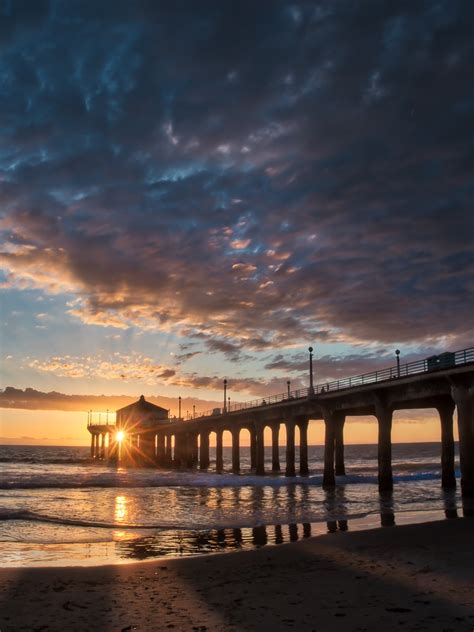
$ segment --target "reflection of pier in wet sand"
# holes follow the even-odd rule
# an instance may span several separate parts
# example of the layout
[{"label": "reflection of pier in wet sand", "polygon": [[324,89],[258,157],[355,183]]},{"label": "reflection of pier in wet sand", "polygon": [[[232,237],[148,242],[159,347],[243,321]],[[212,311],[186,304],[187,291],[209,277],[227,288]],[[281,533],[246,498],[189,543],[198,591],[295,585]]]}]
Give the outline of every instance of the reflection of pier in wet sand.
[{"label": "reflection of pier in wet sand", "polygon": [[[392,494],[386,494],[381,498],[379,514],[369,515],[362,519],[333,518],[329,517],[326,521],[317,523],[298,523],[267,525],[262,525],[251,527],[198,530],[186,530],[164,529],[144,536],[128,537],[122,532],[116,534],[115,553],[118,557],[139,560],[164,557],[189,556],[235,550],[248,550],[270,545],[278,545],[293,542],[311,537],[325,534],[380,527],[393,527],[397,523]],[[468,500],[462,501],[462,514],[458,512],[455,495],[448,493],[443,494],[444,511],[430,512],[429,518],[438,520],[443,518],[454,519],[462,515],[466,517],[474,517],[474,505]],[[425,521],[423,513],[403,512],[399,516],[399,524]]]}]

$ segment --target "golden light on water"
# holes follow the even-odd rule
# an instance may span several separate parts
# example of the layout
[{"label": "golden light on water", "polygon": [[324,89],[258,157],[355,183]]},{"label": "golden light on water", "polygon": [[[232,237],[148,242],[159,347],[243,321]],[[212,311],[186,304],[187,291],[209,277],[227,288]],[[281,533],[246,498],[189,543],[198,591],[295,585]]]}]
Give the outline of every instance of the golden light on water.
[{"label": "golden light on water", "polygon": [[115,500],[114,519],[116,523],[122,523],[126,521],[128,515],[127,506],[127,498],[124,496],[116,496]]}]

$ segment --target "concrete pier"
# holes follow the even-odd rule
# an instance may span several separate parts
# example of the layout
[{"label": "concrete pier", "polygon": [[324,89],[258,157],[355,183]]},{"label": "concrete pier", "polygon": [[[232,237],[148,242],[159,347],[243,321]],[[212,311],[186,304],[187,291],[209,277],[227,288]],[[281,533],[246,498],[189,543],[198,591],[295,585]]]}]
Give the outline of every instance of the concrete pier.
[{"label": "concrete pier", "polygon": [[[380,493],[390,492],[393,488],[391,429],[394,411],[410,409],[436,409],[439,415],[441,432],[440,457],[442,474],[440,483],[445,490],[455,488],[453,415],[456,410],[459,436],[462,497],[474,497],[474,347],[455,353],[448,353],[404,366],[400,372],[394,372],[392,368],[327,384],[275,396],[227,409],[214,409],[203,415],[186,420],[169,418],[169,412],[146,401],[142,396],[138,402],[117,411],[117,424],[111,426],[91,423],[92,412],[88,412],[88,428],[91,434],[90,453],[92,459],[127,458],[133,464],[151,464],[168,467],[198,467],[204,470],[210,469],[209,438],[212,432],[216,437],[215,471],[222,472],[224,468],[223,432],[230,432],[232,439],[232,471],[240,473],[240,432],[249,430],[250,436],[250,459],[252,470],[258,475],[265,474],[265,428],[271,429],[272,472],[280,471],[279,441],[281,424],[286,424],[286,476],[305,475],[309,473],[308,454],[308,420],[324,420],[325,433],[323,485],[331,490],[336,484],[336,477],[345,475],[344,450],[344,427],[346,418],[371,415],[376,416],[378,427],[378,480]],[[296,463],[295,427],[299,429],[299,464]],[[119,448],[115,448],[114,438],[118,430],[123,430],[123,438]],[[200,444],[199,456],[197,448],[198,436]]]}]

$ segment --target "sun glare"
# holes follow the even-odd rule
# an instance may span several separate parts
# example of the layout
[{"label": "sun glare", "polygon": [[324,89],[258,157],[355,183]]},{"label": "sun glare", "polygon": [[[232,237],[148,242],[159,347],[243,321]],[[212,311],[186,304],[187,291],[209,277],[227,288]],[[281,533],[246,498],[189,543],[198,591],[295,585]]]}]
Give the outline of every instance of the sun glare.
[{"label": "sun glare", "polygon": [[125,435],[123,431],[118,431],[116,435],[116,439],[119,443],[123,441]]}]

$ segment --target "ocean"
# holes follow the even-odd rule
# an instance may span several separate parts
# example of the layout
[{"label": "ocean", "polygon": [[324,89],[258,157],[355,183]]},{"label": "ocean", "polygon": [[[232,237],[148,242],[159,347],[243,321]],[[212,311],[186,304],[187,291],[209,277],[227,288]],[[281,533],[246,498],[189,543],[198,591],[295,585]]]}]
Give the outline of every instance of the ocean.
[{"label": "ocean", "polygon": [[[322,490],[323,446],[309,446],[310,476],[288,478],[283,475],[255,476],[250,470],[249,448],[241,447],[241,474],[149,469],[118,468],[90,460],[88,447],[0,446],[0,566],[51,566],[120,563],[171,556],[184,556],[278,544],[330,531],[366,528],[461,516],[470,510],[462,503],[459,488],[445,493],[440,487],[440,445],[436,443],[393,444],[394,493],[380,496],[377,487],[377,445],[346,445],[346,476],[338,477],[336,490]],[[231,463],[231,448],[224,448],[225,463]],[[266,467],[271,467],[271,450],[266,451]],[[281,463],[286,462],[281,449]],[[211,447],[211,470],[214,455]]]}]

